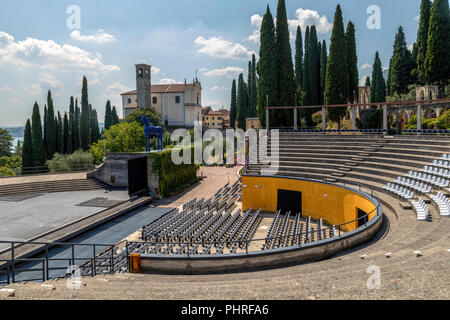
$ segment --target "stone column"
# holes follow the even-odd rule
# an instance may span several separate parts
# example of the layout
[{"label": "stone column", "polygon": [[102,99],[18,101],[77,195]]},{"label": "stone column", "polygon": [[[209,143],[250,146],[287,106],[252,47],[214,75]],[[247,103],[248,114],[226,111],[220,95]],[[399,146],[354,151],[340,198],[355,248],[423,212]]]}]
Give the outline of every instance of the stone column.
[{"label": "stone column", "polygon": [[[356,111],[354,106],[350,107],[352,108],[352,130],[355,130],[356,128]],[[354,135],[354,132],[353,133]]]},{"label": "stone column", "polygon": [[400,123],[399,114],[400,114],[397,108],[395,112],[396,118],[396,134],[399,134],[400,130]]},{"label": "stone column", "polygon": [[326,130],[326,108],[324,107],[322,107],[322,130]]},{"label": "stone column", "polygon": [[417,108],[417,131],[418,129],[417,134],[419,135],[421,134],[422,126],[422,107],[421,103],[418,103]]},{"label": "stone column", "polygon": [[388,120],[387,109],[387,105],[383,105],[383,126],[384,134],[387,134],[388,130]]},{"label": "stone column", "polygon": [[297,130],[298,129],[297,120],[297,108],[294,108],[294,130]]}]

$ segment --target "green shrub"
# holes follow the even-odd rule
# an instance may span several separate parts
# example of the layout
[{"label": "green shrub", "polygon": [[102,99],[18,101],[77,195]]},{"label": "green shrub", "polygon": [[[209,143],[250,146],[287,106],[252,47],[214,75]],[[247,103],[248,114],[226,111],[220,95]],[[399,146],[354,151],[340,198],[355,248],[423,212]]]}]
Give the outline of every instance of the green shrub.
[{"label": "green shrub", "polygon": [[[183,164],[177,165],[173,163],[171,157],[172,149],[168,149],[158,153],[149,154],[153,159],[152,171],[159,174],[159,182],[160,192],[163,197],[171,196],[189,187],[197,182],[197,172],[199,168],[199,165],[194,164],[194,147],[191,146],[191,164]],[[180,151],[180,156],[182,156],[185,149]]]},{"label": "green shrub", "polygon": [[88,152],[84,152],[80,150],[68,155],[64,155],[57,153],[54,155],[52,159],[47,161],[46,164],[51,172],[55,173],[56,172],[62,172],[81,171],[88,170],[92,169],[93,165],[93,158]]},{"label": "green shrub", "polygon": [[9,168],[4,166],[0,166],[0,177],[4,177],[7,176],[5,177],[15,176],[15,173]]}]

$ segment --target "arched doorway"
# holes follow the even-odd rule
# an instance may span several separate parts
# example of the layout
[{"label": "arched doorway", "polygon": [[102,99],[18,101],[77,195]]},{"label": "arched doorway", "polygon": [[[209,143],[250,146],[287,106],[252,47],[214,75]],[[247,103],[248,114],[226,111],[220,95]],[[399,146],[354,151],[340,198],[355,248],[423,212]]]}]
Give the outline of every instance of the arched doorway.
[{"label": "arched doorway", "polygon": [[401,111],[399,115],[400,125],[401,130],[404,130],[405,126],[408,122],[408,116],[406,111]]},{"label": "arched doorway", "polygon": [[429,108],[425,110],[424,114],[424,118],[429,119],[435,118],[437,117],[436,112],[434,109],[435,108]]}]

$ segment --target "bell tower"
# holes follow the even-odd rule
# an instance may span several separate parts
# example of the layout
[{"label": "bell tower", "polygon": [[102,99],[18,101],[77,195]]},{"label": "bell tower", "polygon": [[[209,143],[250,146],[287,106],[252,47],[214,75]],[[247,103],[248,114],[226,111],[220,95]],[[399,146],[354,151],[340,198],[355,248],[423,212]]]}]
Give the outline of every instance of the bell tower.
[{"label": "bell tower", "polygon": [[151,66],[146,64],[138,64],[134,67],[136,67],[136,75],[137,107],[142,108],[151,107]]}]

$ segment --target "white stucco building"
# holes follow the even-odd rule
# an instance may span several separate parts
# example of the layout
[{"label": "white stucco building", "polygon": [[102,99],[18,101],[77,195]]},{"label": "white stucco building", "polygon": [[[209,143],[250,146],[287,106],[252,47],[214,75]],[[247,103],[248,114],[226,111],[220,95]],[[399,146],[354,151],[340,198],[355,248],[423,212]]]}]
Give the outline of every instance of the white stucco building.
[{"label": "white stucco building", "polygon": [[[151,85],[150,91],[151,93],[151,107],[155,108],[157,112],[161,113],[162,120],[170,126],[174,126],[193,127],[195,121],[201,121],[202,115],[202,107],[201,94],[202,88],[199,80],[192,83],[178,84],[165,84]],[[137,101],[137,90],[122,93],[122,105],[124,117],[138,108]]]}]

